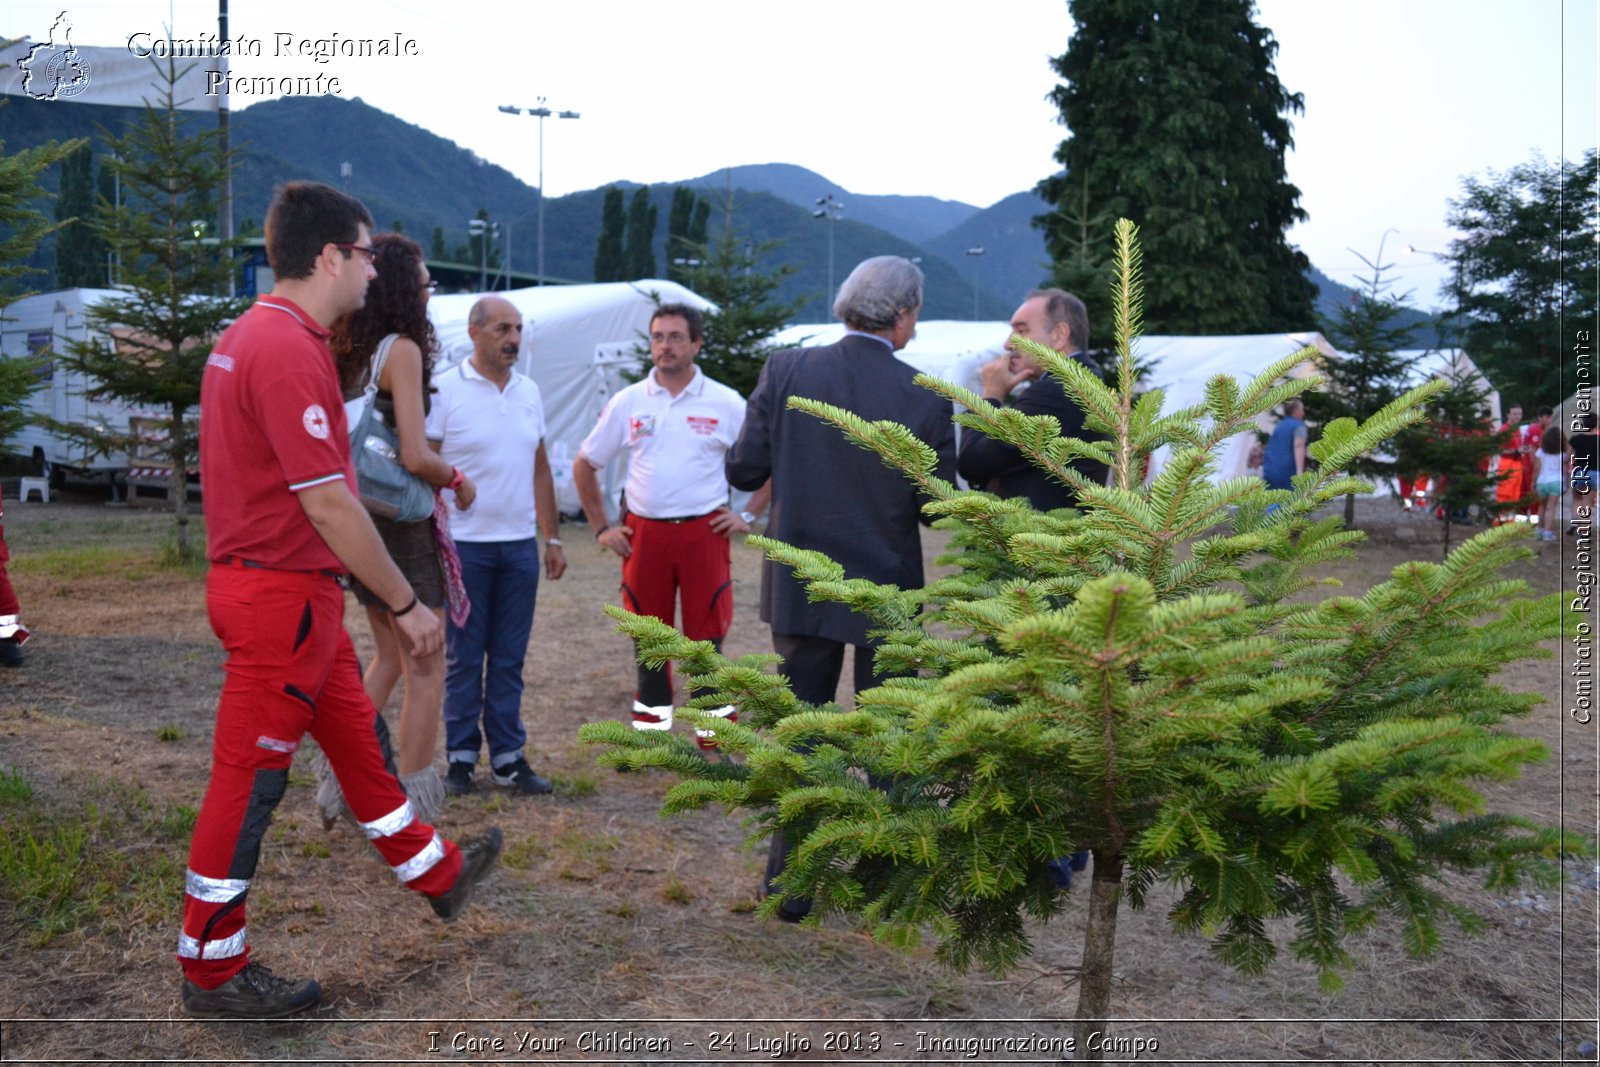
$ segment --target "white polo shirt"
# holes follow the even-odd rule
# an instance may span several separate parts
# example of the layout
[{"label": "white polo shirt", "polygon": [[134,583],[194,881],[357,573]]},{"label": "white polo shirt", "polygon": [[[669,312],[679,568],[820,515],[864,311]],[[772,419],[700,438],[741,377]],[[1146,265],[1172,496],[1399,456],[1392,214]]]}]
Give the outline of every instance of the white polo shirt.
[{"label": "white polo shirt", "polygon": [[744,421],[746,402],[736,391],[707,377],[696,367],[693,378],[676,397],[656,381],[656,372],[616,393],[605,405],[595,426],[579,448],[579,455],[597,469],[603,468],[626,447],[629,461],[625,490],[628,511],[649,518],[675,518],[705,514],[727,505],[730,490],[724,471],[724,456],[736,441]]},{"label": "white polo shirt", "polygon": [[440,453],[447,462],[458,467],[476,483],[476,499],[466,511],[450,507],[451,535],[457,541],[480,542],[526,540],[537,533],[533,477],[536,451],[547,430],[541,392],[533,381],[513,370],[504,391],[473,368],[470,357],[434,377],[436,391],[425,425],[426,437],[441,441]]}]

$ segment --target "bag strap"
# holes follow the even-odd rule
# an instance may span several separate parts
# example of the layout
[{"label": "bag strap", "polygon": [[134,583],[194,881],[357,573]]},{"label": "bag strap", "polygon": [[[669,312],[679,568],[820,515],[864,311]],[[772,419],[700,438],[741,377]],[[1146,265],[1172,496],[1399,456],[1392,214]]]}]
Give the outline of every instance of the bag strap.
[{"label": "bag strap", "polygon": [[375,350],[373,355],[369,373],[369,379],[365,391],[367,402],[372,404],[379,389],[378,383],[387,360],[390,349],[400,335],[396,333],[391,333],[382,339]]}]

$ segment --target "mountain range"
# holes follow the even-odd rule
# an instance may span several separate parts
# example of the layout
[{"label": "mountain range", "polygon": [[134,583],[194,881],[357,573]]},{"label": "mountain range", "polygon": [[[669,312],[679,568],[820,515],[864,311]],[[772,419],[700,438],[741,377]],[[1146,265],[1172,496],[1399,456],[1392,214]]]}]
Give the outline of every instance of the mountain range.
[{"label": "mountain range", "polygon": [[[795,266],[777,296],[800,303],[797,322],[828,320],[829,230],[833,229],[833,285],[868,255],[892,254],[918,258],[927,278],[925,319],[1006,319],[1024,291],[1041,283],[1049,272],[1043,237],[1030,221],[1049,207],[1031,191],[1018,192],[986,208],[925,196],[856,194],[797,164],[773,163],[734,167],[650,188],[651,202],[658,207],[657,274],[665,275],[665,228],[674,184],[684,184],[711,202],[713,239],[725,222],[724,207],[731,199],[735,229],[755,242],[777,241],[758,267],[771,270],[786,262]],[[241,233],[263,218],[274,186],[291,179],[315,179],[342,187],[365,201],[381,229],[401,228],[428,247],[436,226],[442,229],[447,250],[465,246],[467,224],[482,208],[509,229],[511,269],[531,273],[536,267],[536,191],[506,170],[433,133],[355,99],[286,96],[234,113],[231,129],[239,163],[234,182],[235,216]],[[12,152],[51,140],[119,133],[138,116],[137,110],[11,97],[0,109],[0,139]],[[549,198],[545,205],[545,265],[550,278],[570,281],[591,281],[604,188]],[[1319,310],[1326,314],[1351,299],[1353,291],[1313,269],[1311,277],[1320,290]],[[819,199],[830,195],[844,205],[837,222],[814,216]],[[32,264],[49,269],[54,249],[47,241],[34,256]],[[620,178],[615,184],[630,192],[639,184]],[[210,120],[185,114],[186,121]]]}]

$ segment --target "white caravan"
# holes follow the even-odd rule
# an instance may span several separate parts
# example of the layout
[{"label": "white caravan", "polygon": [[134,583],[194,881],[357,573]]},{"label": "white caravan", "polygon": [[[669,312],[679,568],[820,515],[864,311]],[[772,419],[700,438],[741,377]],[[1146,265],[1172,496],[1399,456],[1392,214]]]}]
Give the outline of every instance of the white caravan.
[{"label": "white caravan", "polygon": [[[90,327],[85,314],[102,301],[120,295],[116,290],[78,288],[38,294],[0,306],[0,359],[45,356],[47,361],[40,372],[41,384],[24,403],[30,414],[59,421],[103,427],[117,432],[138,431],[143,424],[161,420],[163,411],[130,405],[118,400],[90,400],[86,394],[88,382],[84,375],[66,369],[52,355],[67,352],[69,344],[85,342],[96,336],[115,345],[117,341]],[[57,486],[67,471],[85,475],[114,475],[128,471],[131,464],[127,454],[92,455],[87,449],[31,422],[1,446],[5,451],[32,458],[36,473],[50,477]]]}]

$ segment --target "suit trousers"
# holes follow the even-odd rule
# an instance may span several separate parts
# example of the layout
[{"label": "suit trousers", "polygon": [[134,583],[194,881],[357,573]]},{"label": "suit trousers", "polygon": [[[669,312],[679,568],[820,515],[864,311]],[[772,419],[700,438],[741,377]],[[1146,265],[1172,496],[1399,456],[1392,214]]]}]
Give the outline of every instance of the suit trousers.
[{"label": "suit trousers", "polygon": [[[842,672],[845,643],[826,638],[773,632],[774,650],[783,658],[778,672],[790,679],[792,692],[805,703],[821,706],[834,700]],[[774,892],[774,882],[786,868],[788,856],[796,842],[792,833],[775,833],[771,840],[763,886],[763,896]],[[853,675],[855,691],[860,692],[880,684],[888,676],[873,673],[873,648],[854,645]],[[781,907],[787,918],[796,919],[809,914],[812,904],[809,898],[787,897]]]}]

